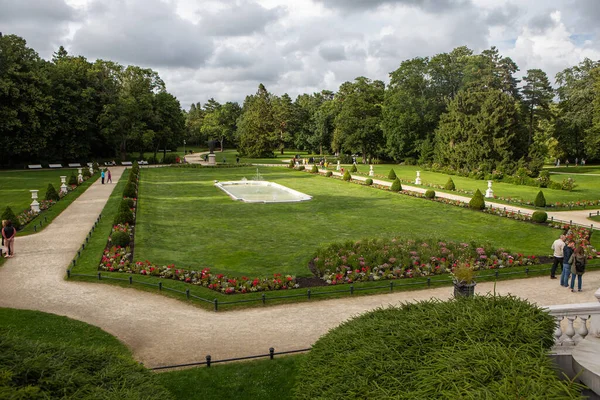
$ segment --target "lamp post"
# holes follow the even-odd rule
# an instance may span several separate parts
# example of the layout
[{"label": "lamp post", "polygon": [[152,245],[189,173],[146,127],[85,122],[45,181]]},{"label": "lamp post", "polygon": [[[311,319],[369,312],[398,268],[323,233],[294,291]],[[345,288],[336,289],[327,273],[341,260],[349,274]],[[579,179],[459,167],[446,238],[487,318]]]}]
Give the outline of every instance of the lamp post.
[{"label": "lamp post", "polygon": [[186,140],[185,139],[183,140],[184,150],[183,162],[185,165],[186,159],[185,160],[186,155],[186,147],[185,149],[186,144]]}]

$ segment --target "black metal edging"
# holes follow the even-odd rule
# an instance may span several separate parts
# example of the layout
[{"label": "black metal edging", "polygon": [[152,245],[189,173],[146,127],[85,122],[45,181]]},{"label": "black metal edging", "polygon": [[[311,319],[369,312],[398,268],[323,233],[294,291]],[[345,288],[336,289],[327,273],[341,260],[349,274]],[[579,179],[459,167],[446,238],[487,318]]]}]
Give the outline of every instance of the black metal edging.
[{"label": "black metal edging", "polygon": [[282,355],[298,353],[310,351],[312,349],[310,348],[278,352],[276,353],[273,347],[271,347],[268,354],[265,354],[249,356],[216,360],[213,361],[211,356],[209,355],[206,356],[206,361],[200,362],[195,362],[191,363],[154,367],[149,370],[160,370],[177,368],[206,365],[208,368],[213,364],[228,362],[239,361],[253,359],[264,358],[269,357],[272,361],[276,355]]}]

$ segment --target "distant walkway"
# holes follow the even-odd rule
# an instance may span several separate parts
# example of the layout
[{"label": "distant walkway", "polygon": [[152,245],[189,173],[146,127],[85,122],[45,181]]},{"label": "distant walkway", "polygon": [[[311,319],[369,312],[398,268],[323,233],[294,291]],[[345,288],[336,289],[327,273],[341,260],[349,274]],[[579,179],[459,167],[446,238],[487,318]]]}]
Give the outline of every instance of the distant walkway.
[{"label": "distant walkway", "polygon": [[[309,347],[321,336],[347,319],[375,308],[403,302],[433,298],[448,299],[452,293],[451,287],[317,301],[216,313],[198,308],[186,302],[148,292],[104,284],[65,281],[65,271],[103,208],[115,185],[103,185],[97,180],[43,231],[33,235],[17,238],[15,245],[16,255],[0,267],[0,307],[37,310],[67,316],[100,327],[124,342],[132,351],[135,358],[148,367],[202,361],[208,353],[215,359],[244,356],[267,352],[270,346],[279,351],[292,350]],[[600,286],[600,271],[585,273],[582,293],[572,293],[547,277],[506,281],[483,283],[477,285],[477,293],[515,294],[540,305],[548,305],[596,302],[594,293]],[[114,183],[118,181],[123,171],[121,167],[112,168]]]}]

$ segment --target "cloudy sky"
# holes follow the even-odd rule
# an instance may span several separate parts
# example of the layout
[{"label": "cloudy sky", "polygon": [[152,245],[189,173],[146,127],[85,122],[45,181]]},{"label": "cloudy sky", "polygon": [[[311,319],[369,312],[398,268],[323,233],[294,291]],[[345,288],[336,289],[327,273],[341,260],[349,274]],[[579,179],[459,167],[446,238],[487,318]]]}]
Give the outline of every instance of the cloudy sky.
[{"label": "cloudy sky", "polygon": [[552,79],[557,72],[586,58],[600,59],[600,11],[599,0],[220,0],[0,0],[0,32],[20,35],[44,58],[49,59],[60,44],[72,54],[83,55],[91,60],[99,58],[156,69],[166,82],[168,90],[177,96],[186,109],[193,102],[204,102],[212,96],[220,102],[233,101],[243,102],[245,95],[254,93],[261,82],[274,94],[288,93],[294,98],[300,93],[310,93],[324,89],[336,90],[342,82],[361,76],[388,81],[388,76],[403,60],[417,56],[429,56],[465,45],[478,52],[491,46],[497,46],[503,55],[512,57],[520,67],[519,78],[530,68],[542,68]]}]

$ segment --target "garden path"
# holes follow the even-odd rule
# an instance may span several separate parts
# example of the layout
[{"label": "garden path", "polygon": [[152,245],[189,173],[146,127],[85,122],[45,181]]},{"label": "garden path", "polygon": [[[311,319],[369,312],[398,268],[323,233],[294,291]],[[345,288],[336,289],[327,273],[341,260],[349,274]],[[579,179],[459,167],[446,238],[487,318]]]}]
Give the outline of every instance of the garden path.
[{"label": "garden path", "polygon": [[[549,218],[552,217],[556,220],[565,221],[571,221],[574,223],[586,226],[594,225],[594,221],[588,219],[589,213],[595,213],[600,210],[600,209],[593,209],[566,211],[553,211],[547,212]],[[489,201],[486,199],[485,203],[496,208],[505,208],[506,210],[514,212],[531,213],[533,210],[521,207],[508,205]],[[470,197],[436,191],[436,197],[438,197],[465,202],[469,202],[471,198]],[[427,188],[417,187],[404,184],[401,185],[403,189],[415,192],[424,193],[429,189]],[[373,179],[373,184],[391,187],[391,182],[375,179]],[[368,176],[353,175],[352,179],[363,181],[369,178]],[[342,173],[334,171],[333,174],[338,176],[342,176]],[[596,224],[596,229],[600,228],[600,224]]]},{"label": "garden path", "polygon": [[[109,285],[65,280],[65,271],[105,204],[115,185],[103,185],[97,181],[40,233],[16,238],[16,256],[8,260],[0,270],[0,307],[37,310],[67,316],[97,326],[114,335],[131,349],[135,358],[150,367],[200,361],[208,354],[212,354],[213,360],[264,353],[272,346],[278,351],[301,349],[308,347],[329,330],[349,318],[372,309],[402,302],[433,298],[446,299],[451,296],[452,288],[448,287],[397,293],[317,301],[253,309],[217,312],[207,311],[181,301],[152,293]],[[511,293],[541,305],[568,304],[597,301],[593,294],[600,285],[600,270],[585,274],[583,293],[573,293],[559,286],[557,281],[544,277],[498,282],[495,288],[493,283],[479,283],[477,293],[497,292],[502,294]],[[116,166],[113,170],[113,181],[117,182],[124,169]]]}]

